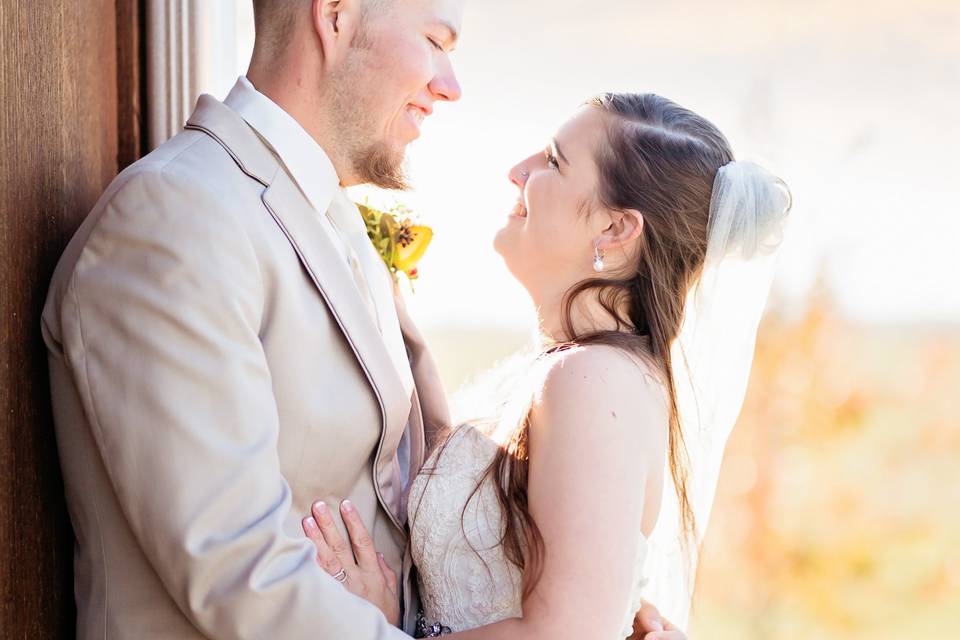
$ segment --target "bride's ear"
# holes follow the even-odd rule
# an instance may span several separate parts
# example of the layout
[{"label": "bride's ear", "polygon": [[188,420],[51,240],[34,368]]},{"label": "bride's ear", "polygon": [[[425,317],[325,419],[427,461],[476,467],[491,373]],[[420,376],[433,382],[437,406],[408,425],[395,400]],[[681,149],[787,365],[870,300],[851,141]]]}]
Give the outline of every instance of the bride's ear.
[{"label": "bride's ear", "polygon": [[639,211],[632,209],[609,212],[610,224],[602,231],[597,243],[597,247],[604,251],[620,248],[625,250],[630,248],[641,235],[644,223],[643,215]]}]

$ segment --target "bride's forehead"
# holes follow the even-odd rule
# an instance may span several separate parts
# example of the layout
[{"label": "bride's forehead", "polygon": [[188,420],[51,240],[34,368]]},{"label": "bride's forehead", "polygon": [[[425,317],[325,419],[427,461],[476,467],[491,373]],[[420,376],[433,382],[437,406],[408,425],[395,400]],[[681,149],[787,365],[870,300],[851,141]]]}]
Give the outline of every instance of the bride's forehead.
[{"label": "bride's forehead", "polygon": [[601,137],[605,135],[606,127],[604,115],[599,108],[588,106],[584,106],[577,110],[570,119],[565,122],[558,130],[554,137],[556,142],[562,149],[565,155],[570,156],[584,154],[595,148]]}]

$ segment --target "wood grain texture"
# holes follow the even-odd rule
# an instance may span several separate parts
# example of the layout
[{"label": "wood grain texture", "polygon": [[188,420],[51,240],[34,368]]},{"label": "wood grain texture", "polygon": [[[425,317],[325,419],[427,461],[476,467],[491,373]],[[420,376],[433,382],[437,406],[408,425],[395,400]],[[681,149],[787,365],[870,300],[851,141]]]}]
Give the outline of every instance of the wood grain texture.
[{"label": "wood grain texture", "polygon": [[0,318],[0,557],[0,637],[5,639],[68,638],[74,635],[72,580],[72,535],[65,507],[50,408],[45,352],[39,329],[39,318],[52,270],[69,238],[117,171],[118,154],[116,0],[0,0]]},{"label": "wood grain texture", "polygon": [[118,131],[118,168],[122,170],[145,154],[147,137],[144,106],[146,101],[146,75],[142,70],[146,54],[145,41],[145,28],[146,0],[116,0]]}]

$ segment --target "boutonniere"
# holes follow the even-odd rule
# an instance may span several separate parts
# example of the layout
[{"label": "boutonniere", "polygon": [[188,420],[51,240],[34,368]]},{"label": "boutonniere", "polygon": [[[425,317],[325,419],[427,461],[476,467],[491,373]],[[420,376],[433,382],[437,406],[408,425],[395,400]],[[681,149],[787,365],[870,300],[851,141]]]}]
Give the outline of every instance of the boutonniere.
[{"label": "boutonniere", "polygon": [[383,212],[366,204],[357,203],[358,208],[364,219],[366,225],[368,236],[396,282],[398,273],[403,272],[410,281],[418,278],[417,264],[425,253],[432,239],[433,231],[427,226],[414,224],[411,218],[413,212],[401,205],[397,205]]}]

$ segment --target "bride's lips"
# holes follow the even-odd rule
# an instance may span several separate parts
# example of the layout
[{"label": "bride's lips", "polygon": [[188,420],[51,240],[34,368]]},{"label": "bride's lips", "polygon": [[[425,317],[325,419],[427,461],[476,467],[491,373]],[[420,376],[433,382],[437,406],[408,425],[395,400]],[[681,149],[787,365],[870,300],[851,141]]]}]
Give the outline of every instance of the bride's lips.
[{"label": "bride's lips", "polygon": [[523,202],[522,201],[518,201],[513,208],[510,213],[510,217],[524,219],[527,217],[527,211]]}]

